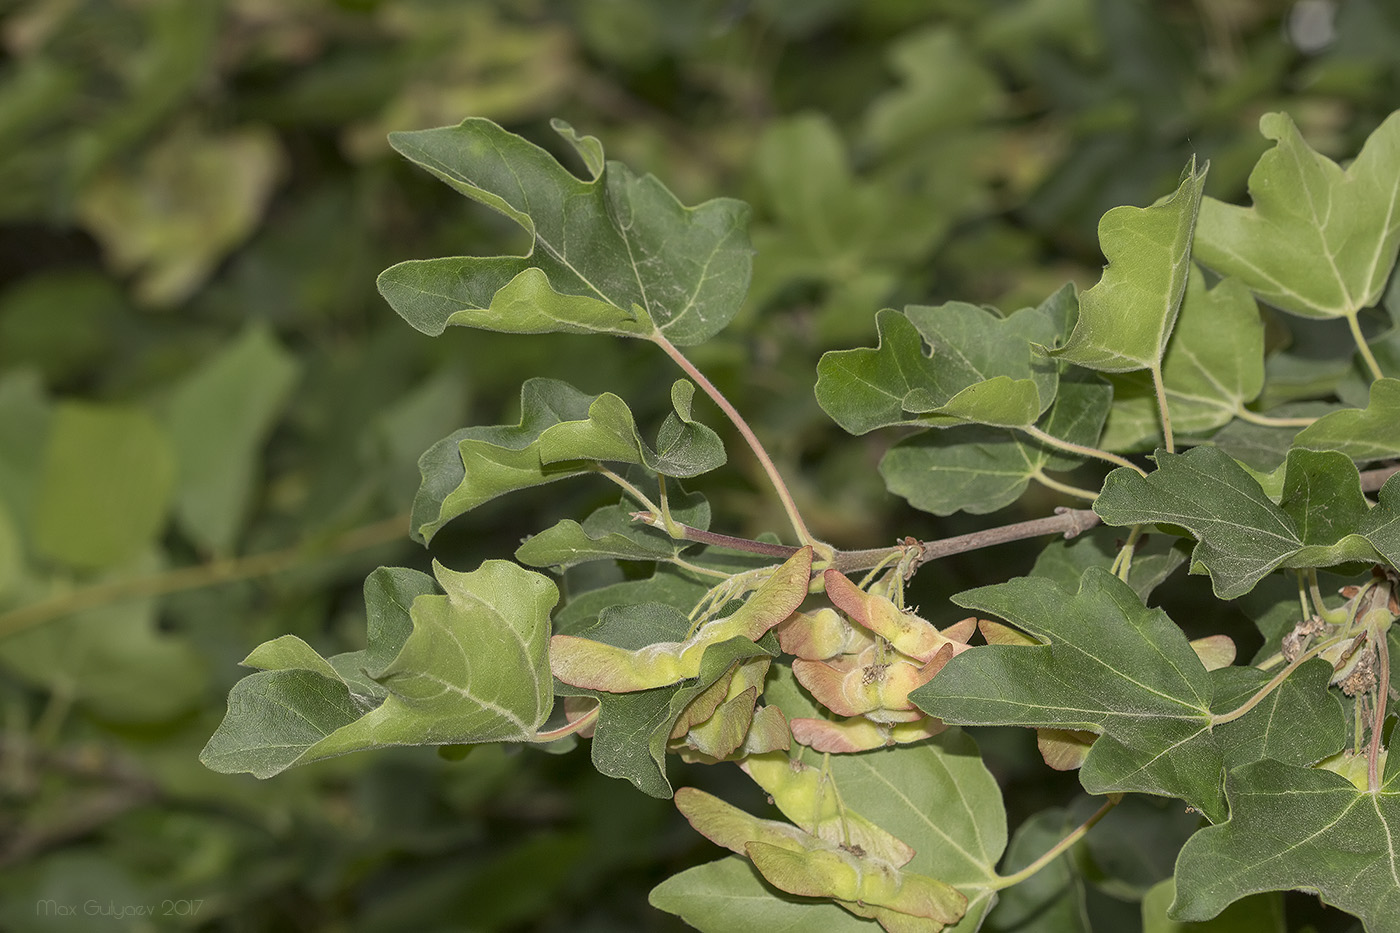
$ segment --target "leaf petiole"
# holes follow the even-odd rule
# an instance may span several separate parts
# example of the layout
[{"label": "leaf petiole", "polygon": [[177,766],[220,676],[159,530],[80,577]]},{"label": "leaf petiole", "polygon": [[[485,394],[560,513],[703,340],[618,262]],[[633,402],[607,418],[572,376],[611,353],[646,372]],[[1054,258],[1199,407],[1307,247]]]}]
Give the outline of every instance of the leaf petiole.
[{"label": "leaf petiole", "polygon": [[1058,438],[1033,425],[1027,425],[1018,429],[1047,445],[1078,454],[1106,461],[1119,466],[1130,468],[1143,476],[1147,475],[1146,471],[1119,455],[1100,449],[1077,444]]},{"label": "leaf petiole", "polygon": [[1048,851],[1024,868],[1009,875],[999,876],[990,884],[991,890],[999,890],[1019,884],[1037,873],[1074,845],[1121,801],[1122,794],[1110,794],[1103,805],[1082,824],[1062,839]]},{"label": "leaf petiole", "polygon": [[1242,420],[1257,425],[1269,427],[1306,427],[1317,421],[1318,417],[1273,417],[1255,412],[1240,404],[1233,413]]},{"label": "leaf petiole", "polygon": [[1154,389],[1160,414],[1165,449],[1169,452],[1175,452],[1173,432],[1165,388],[1163,380],[1160,358],[1157,363],[1151,367]]},{"label": "leaf petiole", "polygon": [[1337,635],[1313,646],[1298,656],[1238,708],[1227,713],[1212,716],[1209,724],[1211,728],[1231,722],[1242,717],[1248,713],[1280,685],[1295,670],[1304,663],[1329,648],[1347,639],[1350,635]]},{"label": "leaf petiole", "polygon": [[1064,483],[1050,477],[1038,468],[1030,475],[1031,479],[1050,489],[1069,495],[1093,501],[1097,498],[1099,492]]},{"label": "leaf petiole", "polygon": [[[601,475],[620,487],[637,502],[659,518],[660,522],[647,522],[655,527],[670,531],[664,519],[669,518],[669,514],[656,504],[632,483],[605,466],[597,464],[594,469]],[[632,513],[634,517],[640,513]],[[662,491],[664,500],[664,485]]]},{"label": "leaf petiole", "polygon": [[801,544],[813,546],[816,559],[830,559],[833,551],[830,546],[816,540],[809,531],[786,484],[766,449],[743,417],[716,386],[672,343],[658,331],[649,338],[681,368],[721,410],[739,432],[751,449],[768,478]]},{"label": "leaf petiole", "polygon": [[1354,311],[1345,315],[1346,320],[1354,340],[1367,367],[1371,374],[1373,379],[1378,380],[1385,377],[1361,330],[1357,313]]}]

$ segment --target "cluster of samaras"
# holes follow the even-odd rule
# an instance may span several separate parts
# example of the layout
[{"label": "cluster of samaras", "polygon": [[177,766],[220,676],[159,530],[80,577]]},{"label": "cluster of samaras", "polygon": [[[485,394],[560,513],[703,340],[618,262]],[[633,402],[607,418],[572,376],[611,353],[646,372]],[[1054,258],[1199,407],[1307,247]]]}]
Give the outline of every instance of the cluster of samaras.
[{"label": "cluster of samaras", "polygon": [[928,682],[954,655],[968,648],[967,640],[976,628],[976,619],[965,619],[942,631],[880,593],[863,590],[837,570],[826,570],[821,579],[832,606],[799,612],[811,586],[812,549],[805,547],[767,577],[735,614],[703,622],[685,640],[661,642],[632,651],[578,636],[555,635],[551,644],[551,671],[562,683],[619,694],[668,686],[699,675],[705,650],[737,636],[756,642],[772,629],[783,652],[793,656],[792,672],[816,701],[841,718],[785,718],[778,708],[757,705],[772,661],[764,656],[738,662],[687,705],[673,724],[671,748],[689,760],[711,761],[757,755],[790,747],[792,739],[821,752],[854,752],[929,738],[945,726],[916,708],[908,698],[911,691]]}]

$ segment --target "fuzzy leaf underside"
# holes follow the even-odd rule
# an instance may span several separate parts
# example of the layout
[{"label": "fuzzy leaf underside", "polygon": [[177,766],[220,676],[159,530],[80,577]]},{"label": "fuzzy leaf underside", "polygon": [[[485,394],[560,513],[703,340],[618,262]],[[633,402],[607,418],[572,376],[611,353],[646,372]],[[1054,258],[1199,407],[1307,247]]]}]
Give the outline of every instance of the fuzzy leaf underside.
[{"label": "fuzzy leaf underside", "polygon": [[1318,318],[1346,317],[1379,301],[1400,249],[1400,114],[1392,113],[1368,139],[1358,156],[1345,170],[1307,145],[1287,113],[1270,113],[1260,117],[1260,133],[1277,144],[1260,158],[1249,178],[1252,207],[1229,205],[1207,197],[1203,200],[1196,238],[1196,258],[1214,271],[1240,278],[1264,302],[1294,314]]},{"label": "fuzzy leaf underside", "polygon": [[1192,241],[1208,166],[1197,169],[1192,160],[1176,193],[1147,208],[1123,206],[1112,209],[1101,218],[1098,230],[1101,247],[1108,261],[1100,282],[1080,296],[1079,320],[1066,345],[1056,355],[1061,359],[1102,372],[1123,372],[1157,367],[1164,353],[1187,288]]},{"label": "fuzzy leaf underside", "polygon": [[611,392],[592,397],[561,381],[537,377],[526,381],[521,390],[521,421],[516,425],[463,428],[433,445],[418,461],[423,480],[413,504],[411,525],[415,538],[426,543],[448,521],[502,494],[590,472],[598,462],[634,464],[667,476],[690,477],[715,469],[726,461],[723,443],[712,430],[690,418],[688,394],[677,384],[672,393],[676,410],[661,424],[655,449],[643,439],[625,402]]},{"label": "fuzzy leaf underside", "polygon": [[577,149],[589,169],[589,179],[575,177],[543,149],[483,118],[470,118],[458,126],[390,134],[392,147],[462,194],[501,213],[521,226],[533,240],[530,254],[516,257],[454,257],[403,262],[383,272],[377,281],[381,294],[407,322],[428,335],[438,335],[450,324],[517,333],[599,333],[646,338],[662,337],[679,346],[701,343],[718,333],[738,313],[751,273],[751,252],[746,231],[749,209],[743,202],[720,198],[688,209],[653,176],[636,176],[620,163],[604,160],[597,139],[579,136],[566,124],[556,120],[554,129]]},{"label": "fuzzy leaf underside", "polygon": [[296,765],[364,749],[395,745],[454,744],[532,740],[551,712],[553,693],[548,661],[549,616],[559,592],[546,577],[504,561],[487,561],[476,571],[461,574],[434,563],[436,580],[411,570],[381,568],[365,582],[370,641],[368,650],[324,659],[300,639],[288,635],[255,649],[245,664],[266,668],[234,684],[226,717],[201,754],[201,761],[216,772],[249,772],[264,779]]}]

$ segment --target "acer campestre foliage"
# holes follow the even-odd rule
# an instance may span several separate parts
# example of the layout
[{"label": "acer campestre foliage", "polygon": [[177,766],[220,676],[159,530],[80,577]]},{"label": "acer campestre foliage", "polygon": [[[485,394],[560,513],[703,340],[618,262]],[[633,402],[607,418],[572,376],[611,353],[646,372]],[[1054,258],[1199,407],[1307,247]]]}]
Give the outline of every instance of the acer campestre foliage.
[{"label": "acer campestre foliage", "polygon": [[[399,264],[380,276],[380,291],[405,320],[428,335],[456,325],[526,334],[557,331],[650,341],[679,364],[670,414],[654,434],[639,428],[625,400],[542,378],[524,383],[519,424],[461,429],[424,453],[411,533],[425,544],[448,522],[501,495],[578,476],[601,476],[619,486],[619,503],[533,534],[514,555],[467,571],[380,568],[365,581],[369,648],[327,659],[291,635],[257,647],[202,758],[212,769],[270,777],[291,766],[356,750],[399,744],[568,743],[588,735],[596,768],[675,804],[697,831],[731,854],[673,877],[652,891],[652,903],[703,930],[778,929],[914,932],[1012,926],[1034,906],[1085,930],[1066,852],[1128,793],[1178,799],[1200,815],[1168,881],[1143,906],[1181,921],[1205,921],[1245,897],[1302,888],[1357,916],[1372,933],[1400,930],[1400,760],[1386,756],[1400,577],[1400,483],[1382,465],[1400,457],[1400,288],[1385,294],[1400,245],[1400,113],[1384,122],[1345,170],[1309,148],[1285,113],[1261,119],[1271,147],[1250,175],[1250,206],[1225,205],[1203,195],[1208,165],[1188,165],[1176,190],[1148,208],[1118,207],[1102,217],[1103,279],[1083,293],[1068,285],[1034,308],[1006,311],[958,303],[878,312],[878,346],[827,352],[818,366],[814,392],[823,409],[851,434],[902,427],[880,466],[889,490],[929,513],[991,513],[1042,483],[1079,507],[977,536],[852,552],[813,537],[759,439],[679,348],[711,339],[740,311],[751,270],[746,205],[731,200],[684,207],[657,180],[605,159],[600,142],[556,123],[587,171],[581,178],[540,148],[484,120],[390,137],[395,148],[462,194],[513,219],[534,241],[527,256],[439,258]],[[1077,828],[1048,812],[1026,822],[1010,845],[1000,790],[960,724],[1033,727],[1048,765],[1071,770],[1102,806]],[[677,483],[726,464],[720,436],[693,417],[696,388],[712,399],[754,450],[791,522],[792,544],[736,538],[711,529],[709,504]],[[943,553],[1056,532],[1031,574],[967,590],[921,617],[903,603],[906,581]],[[1266,645],[1243,660],[1224,635],[1191,639],[1149,596],[1185,562],[1225,601],[1248,595]],[[1338,320],[1354,339],[1350,372],[1323,382],[1296,375],[1282,330],[1288,315]],[[777,813],[753,814],[668,778],[667,756],[740,768],[773,800]],[[653,575],[561,599],[549,571],[610,560],[653,562]],[[1052,477],[1089,461],[1112,467],[1092,489]],[[1351,578],[1335,593],[1318,580],[1322,569]],[[1066,543],[1097,522],[1119,530]]]}]

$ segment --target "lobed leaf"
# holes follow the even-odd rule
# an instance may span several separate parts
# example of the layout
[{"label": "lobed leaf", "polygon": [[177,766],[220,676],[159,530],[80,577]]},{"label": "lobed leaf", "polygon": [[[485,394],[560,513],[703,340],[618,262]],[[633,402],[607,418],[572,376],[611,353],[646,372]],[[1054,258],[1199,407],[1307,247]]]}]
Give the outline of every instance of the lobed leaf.
[{"label": "lobed leaf", "polygon": [[552,710],[553,695],[547,656],[549,614],[559,595],[548,578],[505,561],[488,561],[471,573],[458,573],[434,562],[434,576],[444,593],[438,595],[430,577],[410,570],[380,568],[365,583],[370,642],[366,651],[324,659],[301,640],[288,635],[255,649],[244,663],[267,668],[238,682],[230,693],[228,713],[199,757],[212,771],[249,772],[263,779],[296,765],[364,749],[394,745],[459,744],[504,741],[532,741]]},{"label": "lobed leaf", "polygon": [[1262,300],[1289,313],[1316,318],[1348,317],[1379,301],[1400,249],[1400,114],[1390,115],[1367,140],[1357,158],[1344,170],[1303,141],[1290,115],[1271,112],[1260,117],[1260,133],[1277,144],[1260,158],[1249,178],[1249,190],[1254,205],[1246,208],[1204,198],[1196,240],[1196,258],[1213,270],[1239,278]]},{"label": "lobed leaf", "polygon": [[[888,489],[915,507],[939,516],[959,511],[981,514],[999,509],[1017,500],[1033,480],[1047,471],[1071,470],[1085,459],[1051,447],[1014,430],[968,425],[935,432],[923,432],[894,445],[881,460],[880,470]],[[1111,388],[1098,377],[1061,377],[1054,403],[1040,420],[1040,427],[1053,436],[1085,446],[1095,446],[1113,401]]]},{"label": "lobed leaf", "polygon": [[520,423],[513,426],[472,427],[459,430],[431,447],[419,460],[422,483],[413,504],[411,523],[414,538],[425,543],[448,521],[504,493],[587,473],[600,461],[638,464],[663,475],[679,477],[695,476],[725,463],[723,444],[714,432],[690,418],[690,385],[681,379],[671,391],[675,409],[661,425],[655,450],[642,439],[626,403],[611,393],[591,397],[559,380],[534,378],[522,385]]},{"label": "lobed leaf", "polygon": [[1297,434],[1293,442],[1300,447],[1338,450],[1360,463],[1400,456],[1400,379],[1382,378],[1371,383],[1366,409],[1348,408],[1326,414]]},{"label": "lobed leaf", "polygon": [[[1205,435],[1231,422],[1240,408],[1257,397],[1264,387],[1264,325],[1250,291],[1238,280],[1227,277],[1208,289],[1200,269],[1192,266],[1182,306],[1162,360],[1162,380],[1174,431],[1180,435]],[[1109,450],[1133,450],[1161,436],[1160,413],[1151,377],[1144,372],[1113,376],[1114,404],[1101,444]]]},{"label": "lobed leaf", "polygon": [[1084,572],[1078,591],[1070,594],[1049,580],[1027,577],[957,594],[956,604],[999,616],[1046,643],[1038,646],[985,646],[958,655],[910,699],[931,715],[958,724],[1017,725],[1086,730],[1099,733],[1080,771],[1081,784],[1092,794],[1132,791],[1180,797],[1216,821],[1225,818],[1219,783],[1223,760],[1210,731],[1212,689],[1207,673],[1178,627],[1162,611],[1146,609],[1131,588],[1106,571],[1093,566]]},{"label": "lobed leaf", "polygon": [[568,124],[555,120],[554,129],[577,150],[590,172],[587,180],[574,176],[543,149],[485,119],[470,118],[458,126],[390,134],[391,146],[462,194],[501,213],[521,226],[533,240],[529,255],[515,257],[456,257],[403,262],[383,272],[378,279],[379,291],[404,319],[424,333],[437,336],[450,324],[517,333],[570,332],[667,339],[677,345],[697,344],[717,334],[737,313],[747,290],[752,256],[745,230],[750,210],[742,202],[720,198],[688,209],[653,176],[638,177],[617,161],[604,161],[597,139],[578,136]]},{"label": "lobed leaf", "polygon": [[1107,523],[1117,525],[1154,523],[1184,526],[1197,540],[1192,562],[1209,572],[1217,597],[1230,599],[1247,593],[1259,580],[1277,568],[1323,567],[1350,561],[1398,560],[1400,542],[1400,485],[1386,484],[1379,507],[1369,509],[1360,489],[1358,469],[1344,453],[1293,449],[1287,459],[1282,498],[1277,506],[1254,478],[1224,453],[1212,447],[1198,447],[1181,454],[1157,452],[1158,470],[1145,477],[1125,468],[1111,472],[1094,509]]},{"label": "lobed leaf", "polygon": [[1226,784],[1231,820],[1198,832],[1183,847],[1176,866],[1176,897],[1170,913],[1183,921],[1204,921],[1217,915],[1230,904],[1252,893],[1296,889],[1316,892],[1324,902],[1358,916],[1370,933],[1400,932],[1400,853],[1394,841],[1400,836],[1400,756],[1391,755],[1381,787],[1375,794],[1358,788],[1339,774],[1265,759],[1231,773]]},{"label": "lobed leaf", "polygon": [[[955,301],[936,307],[908,306],[903,313],[885,309],[877,315],[878,347],[828,352],[819,360],[816,398],[823,409],[848,432],[859,435],[881,427],[905,424],[940,428],[971,423],[1018,428],[1033,424],[1049,406],[1055,395],[1059,371],[1052,363],[1031,353],[1031,344],[1052,344],[1060,333],[1056,325],[1065,299],[1063,291],[1037,308],[1025,308],[1003,319],[986,309]],[[932,356],[924,354],[924,341],[928,342]]]},{"label": "lobed leaf", "polygon": [[1066,344],[1055,356],[1093,370],[1113,373],[1155,368],[1160,364],[1187,289],[1192,245],[1208,164],[1197,170],[1193,157],[1176,192],[1146,209],[1123,205],[1106,212],[1098,226],[1100,245],[1108,262],[1099,283],[1081,295],[1078,321]]},{"label": "lobed leaf", "polygon": [[[1347,722],[1338,693],[1328,689],[1332,671],[1330,663],[1315,659],[1304,664],[1259,703],[1251,714],[1215,727],[1229,767],[1235,768],[1266,758],[1304,767],[1312,765],[1340,751],[1346,742]],[[1270,674],[1255,667],[1231,666],[1212,672],[1215,713],[1225,713],[1237,708],[1270,681]]]}]

